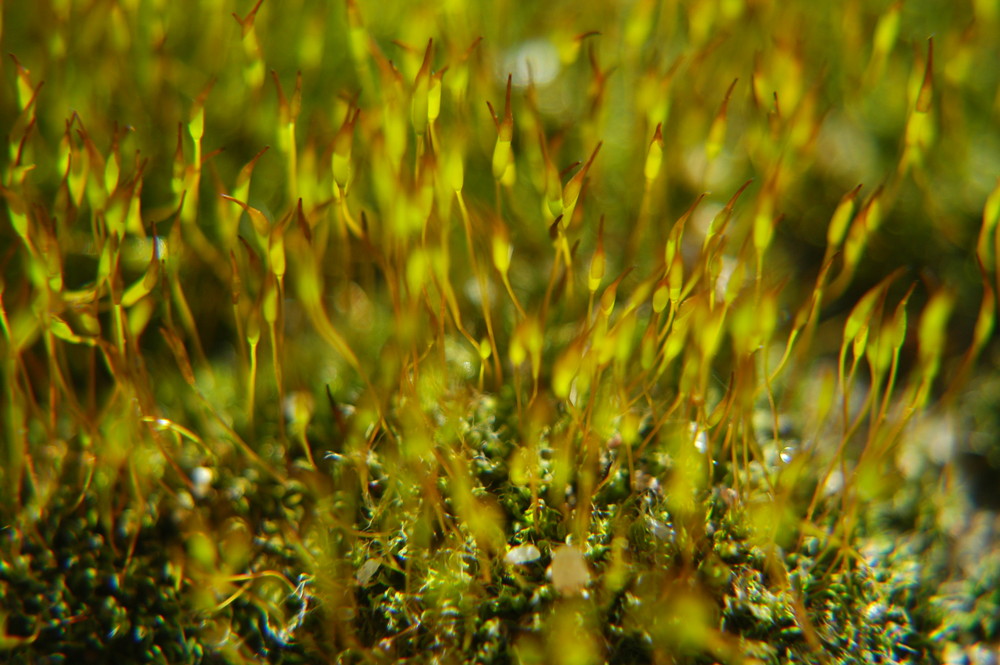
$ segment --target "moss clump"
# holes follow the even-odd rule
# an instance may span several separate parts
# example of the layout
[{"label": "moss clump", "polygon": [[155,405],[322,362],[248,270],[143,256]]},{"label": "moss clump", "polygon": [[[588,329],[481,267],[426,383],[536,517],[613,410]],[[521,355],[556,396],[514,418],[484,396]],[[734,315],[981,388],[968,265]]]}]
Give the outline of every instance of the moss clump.
[{"label": "moss clump", "polygon": [[721,1],[519,5],[474,3],[147,1],[0,3],[5,51],[0,114],[9,147],[0,157],[0,385],[0,647],[11,662],[316,662],[645,663],[926,662],[988,652],[997,641],[990,503],[994,392],[985,366],[994,359],[999,202],[995,67],[1000,19],[989,1],[943,7],[822,2],[805,7]]}]

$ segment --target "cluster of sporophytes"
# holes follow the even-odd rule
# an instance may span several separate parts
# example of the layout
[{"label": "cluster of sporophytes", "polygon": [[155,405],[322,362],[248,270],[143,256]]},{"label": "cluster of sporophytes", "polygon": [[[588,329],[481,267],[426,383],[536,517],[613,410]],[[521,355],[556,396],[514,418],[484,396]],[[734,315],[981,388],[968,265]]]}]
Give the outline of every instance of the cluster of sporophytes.
[{"label": "cluster of sporophytes", "polygon": [[[997,644],[997,555],[955,564],[956,537],[968,522],[947,448],[964,428],[977,428],[966,454],[995,463],[995,386],[976,380],[995,352],[1000,154],[997,124],[998,3],[678,1],[617,3],[397,2],[42,0],[30,5],[0,1],[4,60],[0,116],[8,147],[0,159],[0,359],[3,376],[0,447],[0,650],[10,662],[85,662],[115,654],[143,662],[502,662],[582,664],[605,662],[928,662]],[[955,425],[957,404],[977,403],[977,416]]]}]

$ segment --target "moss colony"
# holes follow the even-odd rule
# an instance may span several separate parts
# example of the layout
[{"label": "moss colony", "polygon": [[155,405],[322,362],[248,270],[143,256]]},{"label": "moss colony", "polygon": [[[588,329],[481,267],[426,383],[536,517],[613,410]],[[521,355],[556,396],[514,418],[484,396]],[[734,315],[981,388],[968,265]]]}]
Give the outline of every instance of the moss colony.
[{"label": "moss colony", "polygon": [[993,546],[999,463],[995,323],[1000,185],[1000,5],[994,0],[907,2],[725,0],[531,3],[261,0],[6,0],[2,3],[0,207],[0,658],[11,663],[753,663],[995,663],[1000,639],[1000,552]]}]

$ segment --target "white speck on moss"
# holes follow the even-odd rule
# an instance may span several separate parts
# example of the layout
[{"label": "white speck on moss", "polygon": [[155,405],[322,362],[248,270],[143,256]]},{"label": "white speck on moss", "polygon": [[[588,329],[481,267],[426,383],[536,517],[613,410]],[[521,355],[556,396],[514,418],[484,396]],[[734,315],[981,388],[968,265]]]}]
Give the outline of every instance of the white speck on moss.
[{"label": "white speck on moss", "polygon": [[192,489],[192,493],[196,499],[202,499],[206,497],[211,489],[211,484],[214,478],[214,473],[210,468],[202,466],[198,466],[191,471]]},{"label": "white speck on moss", "polygon": [[563,545],[558,547],[553,551],[551,564],[548,570],[548,574],[556,591],[562,595],[569,596],[582,595],[586,586],[590,581],[590,573],[583,553],[576,547],[569,545]]},{"label": "white speck on moss", "polygon": [[537,547],[531,544],[526,544],[514,547],[509,550],[504,558],[505,562],[511,565],[524,565],[540,559],[541,553]]},{"label": "white speck on moss", "polygon": [[499,67],[497,73],[498,79],[505,82],[508,73],[512,74],[512,84],[518,87],[526,87],[532,80],[536,86],[543,87],[549,84],[558,76],[561,67],[558,51],[551,41],[544,39],[531,39],[523,42],[508,50],[498,63]]}]

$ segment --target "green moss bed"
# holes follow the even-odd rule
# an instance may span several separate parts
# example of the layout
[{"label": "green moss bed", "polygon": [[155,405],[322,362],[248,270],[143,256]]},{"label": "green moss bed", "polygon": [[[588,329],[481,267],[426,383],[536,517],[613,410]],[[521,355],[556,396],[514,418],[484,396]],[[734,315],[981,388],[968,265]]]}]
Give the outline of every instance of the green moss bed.
[{"label": "green moss bed", "polygon": [[995,0],[771,2],[764,0],[514,2],[358,0],[0,0],[0,126],[7,141],[0,164],[0,661],[14,663],[747,663],[996,663],[1000,652],[1000,384],[995,320],[1000,277],[1000,5]]}]

